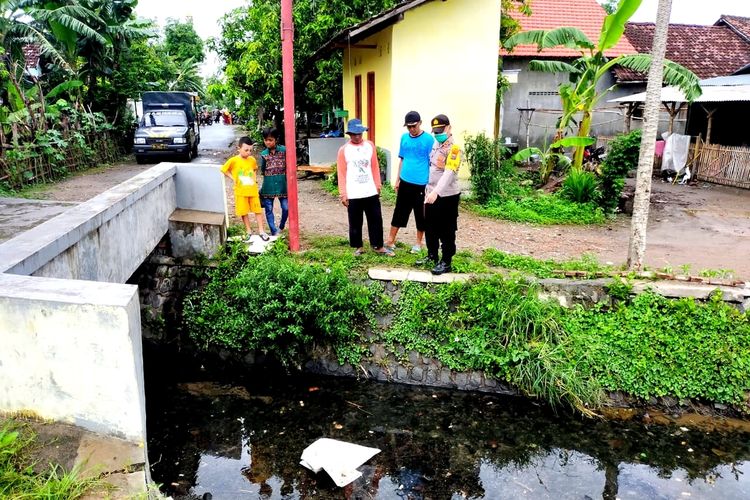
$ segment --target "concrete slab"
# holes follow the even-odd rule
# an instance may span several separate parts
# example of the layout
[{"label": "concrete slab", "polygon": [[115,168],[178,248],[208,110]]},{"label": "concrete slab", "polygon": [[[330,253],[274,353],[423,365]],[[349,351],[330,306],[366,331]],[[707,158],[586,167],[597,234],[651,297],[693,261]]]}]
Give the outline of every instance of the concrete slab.
[{"label": "concrete slab", "polygon": [[28,230],[55,217],[68,209],[77,205],[77,203],[13,198],[0,198],[0,243],[8,240],[23,232]]},{"label": "concrete slab", "polygon": [[144,499],[149,498],[148,491],[147,480],[145,471],[139,471],[130,473],[120,473],[109,475],[103,479],[105,484],[102,489],[92,492],[82,497],[81,500],[132,500],[142,498]]},{"label": "concrete slab", "polygon": [[718,289],[722,292],[723,298],[726,301],[743,303],[750,295],[750,289],[743,287],[733,287],[672,281],[656,281],[654,282],[643,282],[634,284],[633,289],[633,293],[641,293],[646,290],[650,289],[663,296],[671,298],[678,298],[685,297],[703,300],[708,298],[712,292]]},{"label": "concrete slab", "polygon": [[368,270],[368,275],[372,280],[387,281],[412,281],[424,283],[451,283],[455,281],[467,281],[473,278],[475,274],[466,274],[448,273],[441,275],[432,275],[429,271],[405,269],[372,268]]},{"label": "concrete slab", "polygon": [[102,474],[130,470],[142,470],[145,466],[145,457],[143,447],[127,441],[111,437],[90,433],[84,433],[80,440],[74,465],[80,466],[82,477],[96,477]]},{"label": "concrete slab", "polygon": [[367,271],[370,279],[382,281],[404,281],[408,279],[409,271],[410,270],[396,269],[372,268]]},{"label": "concrete slab", "polygon": [[433,275],[428,271],[420,271],[410,270],[408,273],[407,280],[424,283],[429,283],[433,282]]},{"label": "concrete slab", "polygon": [[169,222],[186,222],[198,224],[203,224],[222,225],[225,220],[225,213],[209,212],[197,210],[176,209],[169,218]]}]

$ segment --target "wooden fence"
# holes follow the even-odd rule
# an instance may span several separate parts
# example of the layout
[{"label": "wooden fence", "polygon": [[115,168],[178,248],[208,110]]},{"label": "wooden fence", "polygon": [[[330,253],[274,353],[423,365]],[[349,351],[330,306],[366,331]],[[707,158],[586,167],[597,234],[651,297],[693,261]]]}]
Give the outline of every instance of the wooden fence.
[{"label": "wooden fence", "polygon": [[708,182],[742,188],[750,189],[750,148],[742,147],[707,144],[700,140],[692,144],[689,157],[693,162],[697,179]]}]

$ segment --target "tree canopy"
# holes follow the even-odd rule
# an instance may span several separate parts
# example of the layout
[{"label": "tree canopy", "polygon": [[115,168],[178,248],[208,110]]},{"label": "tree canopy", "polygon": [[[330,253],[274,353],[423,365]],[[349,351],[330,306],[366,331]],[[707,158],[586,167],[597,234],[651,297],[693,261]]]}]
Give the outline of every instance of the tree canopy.
[{"label": "tree canopy", "polygon": [[[276,116],[282,104],[281,43],[279,36],[280,16],[280,2],[276,0],[254,0],[249,6],[238,8],[225,15],[221,21],[221,36],[209,41],[209,46],[218,53],[225,66],[226,85],[225,92],[240,98],[243,103],[239,112],[247,116],[252,115],[259,108],[265,109],[266,115]],[[395,5],[396,0],[295,0],[293,14],[295,26],[295,67],[296,99],[299,109],[314,111],[341,104],[341,55],[335,53],[319,58],[313,57],[318,48],[338,32]]]},{"label": "tree canopy", "polygon": [[205,59],[204,46],[203,41],[194,29],[192,18],[188,17],[185,22],[174,19],[169,19],[164,29],[165,37],[164,45],[168,54],[174,59],[178,65],[189,59],[200,65]]}]

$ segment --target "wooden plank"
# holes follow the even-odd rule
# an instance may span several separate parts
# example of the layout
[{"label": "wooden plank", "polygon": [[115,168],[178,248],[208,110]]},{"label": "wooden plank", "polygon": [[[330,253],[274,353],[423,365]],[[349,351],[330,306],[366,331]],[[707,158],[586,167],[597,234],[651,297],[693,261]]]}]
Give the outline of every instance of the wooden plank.
[{"label": "wooden plank", "polygon": [[321,166],[299,165],[297,168],[298,172],[304,172],[312,174],[328,174],[333,172],[333,166]]}]

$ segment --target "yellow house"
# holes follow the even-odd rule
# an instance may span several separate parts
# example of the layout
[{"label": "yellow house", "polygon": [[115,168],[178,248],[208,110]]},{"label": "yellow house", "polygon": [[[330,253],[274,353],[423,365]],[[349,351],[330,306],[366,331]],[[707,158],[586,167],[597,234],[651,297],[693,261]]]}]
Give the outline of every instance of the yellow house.
[{"label": "yellow house", "polygon": [[[501,6],[501,0],[413,0],[404,2],[338,34],[321,49],[343,48],[343,103],[349,118],[360,118],[369,129],[369,138],[389,153],[389,180],[394,183],[400,139],[405,130],[403,119],[408,110],[417,110],[421,115],[424,129],[429,133],[431,118],[440,113],[446,114],[451,122],[454,137],[461,146],[465,136],[481,133],[493,134],[495,112]],[[468,167],[462,169],[462,177],[468,177]]]}]

